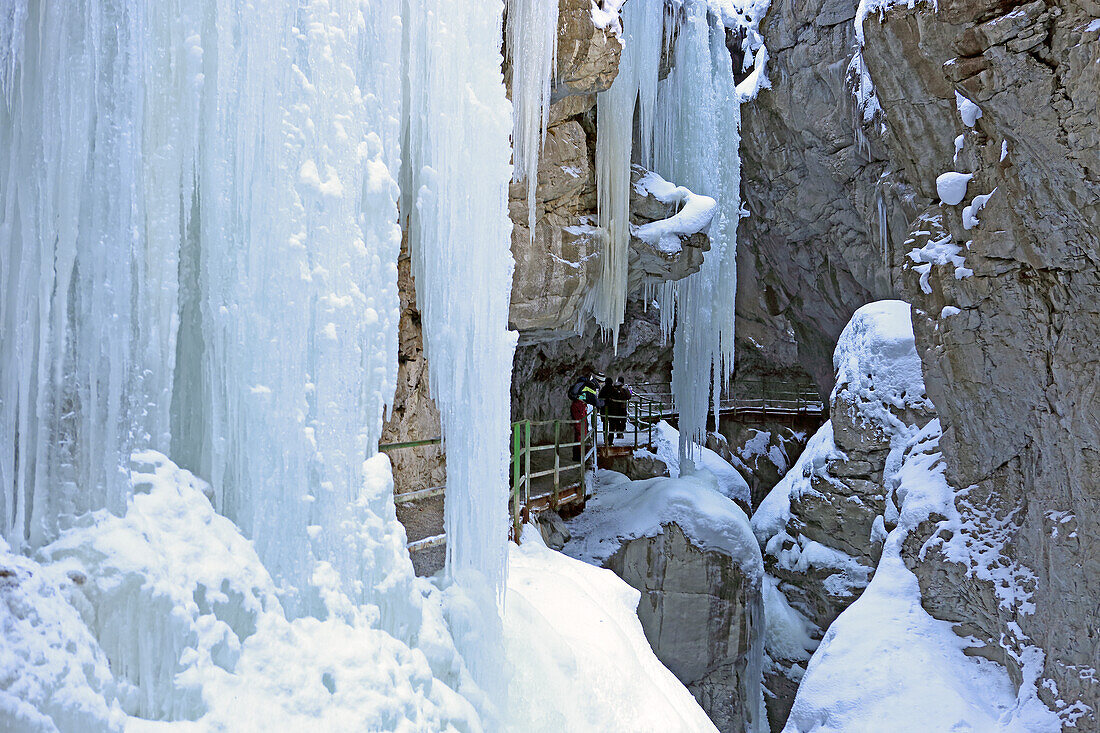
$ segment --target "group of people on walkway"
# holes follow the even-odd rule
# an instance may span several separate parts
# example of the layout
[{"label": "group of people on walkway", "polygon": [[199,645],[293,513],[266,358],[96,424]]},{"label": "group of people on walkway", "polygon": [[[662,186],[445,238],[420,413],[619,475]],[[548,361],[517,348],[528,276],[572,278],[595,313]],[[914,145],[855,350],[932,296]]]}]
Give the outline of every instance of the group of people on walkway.
[{"label": "group of people on walkway", "polygon": [[[613,445],[615,439],[625,437],[629,402],[634,398],[632,390],[626,384],[623,376],[614,378],[590,372],[583,375],[569,390],[571,401],[571,417],[574,422],[574,434],[575,442],[580,443],[587,437],[587,418],[589,405],[599,410],[605,421],[608,445]],[[574,447],[574,459],[581,460],[580,445]]]}]

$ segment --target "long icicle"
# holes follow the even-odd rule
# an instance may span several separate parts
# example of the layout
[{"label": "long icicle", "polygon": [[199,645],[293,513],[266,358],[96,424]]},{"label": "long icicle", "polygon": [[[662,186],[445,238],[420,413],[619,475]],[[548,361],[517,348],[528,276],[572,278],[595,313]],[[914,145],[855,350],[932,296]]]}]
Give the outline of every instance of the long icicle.
[{"label": "long icicle", "polygon": [[536,214],[535,200],[540,152],[544,143],[549,116],[551,86],[556,66],[558,3],[554,0],[509,0],[507,8],[507,41],[512,63],[511,91],[513,110],[513,181],[527,181],[528,224],[531,240],[535,237]]}]

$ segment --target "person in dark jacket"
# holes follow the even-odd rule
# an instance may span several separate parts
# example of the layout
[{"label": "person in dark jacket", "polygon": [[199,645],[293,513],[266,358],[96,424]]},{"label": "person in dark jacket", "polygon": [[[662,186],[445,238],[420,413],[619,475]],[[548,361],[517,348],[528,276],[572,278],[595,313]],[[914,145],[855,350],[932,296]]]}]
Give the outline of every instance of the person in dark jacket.
[{"label": "person in dark jacket", "polygon": [[611,439],[625,437],[625,433],[628,411],[628,405],[633,397],[633,393],[625,383],[624,378],[620,376],[607,390],[606,403]]},{"label": "person in dark jacket", "polygon": [[610,419],[610,401],[612,400],[615,391],[613,378],[609,375],[604,381],[602,386],[597,396],[603,403],[601,411],[601,417],[606,425],[605,434],[609,442],[609,444],[613,442],[614,434],[607,432],[612,430]]}]

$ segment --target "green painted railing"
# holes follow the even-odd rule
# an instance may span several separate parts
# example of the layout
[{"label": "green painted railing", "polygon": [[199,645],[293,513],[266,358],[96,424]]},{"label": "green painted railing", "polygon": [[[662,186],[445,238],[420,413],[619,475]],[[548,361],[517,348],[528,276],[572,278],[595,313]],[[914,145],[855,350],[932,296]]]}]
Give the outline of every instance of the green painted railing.
[{"label": "green painted railing", "polygon": [[[573,437],[578,420],[547,420],[543,421],[521,420],[512,423],[510,454],[511,513],[513,536],[518,538],[526,510],[533,500],[546,500],[551,508],[558,508],[563,490],[579,485],[583,496],[584,473],[590,467],[595,468],[598,453],[597,439],[602,429],[604,446],[611,446],[609,420],[601,411],[592,410],[579,441]],[[638,448],[652,446],[654,426],[667,414],[660,401],[638,394],[629,404],[626,430],[631,439],[620,446]],[[404,504],[443,494],[446,487],[439,486],[395,493],[395,503]],[[387,452],[441,444],[441,436],[428,439],[379,444],[379,451]],[[409,551],[415,551],[445,543],[445,534],[408,542]],[[544,468],[532,469],[532,457],[552,450],[553,464]],[[545,477],[553,477],[545,491],[532,495],[534,482]],[[579,448],[580,460],[562,458],[562,449]],[[544,443],[533,444],[532,434],[535,429],[542,435],[552,435],[552,443],[547,437]]]}]

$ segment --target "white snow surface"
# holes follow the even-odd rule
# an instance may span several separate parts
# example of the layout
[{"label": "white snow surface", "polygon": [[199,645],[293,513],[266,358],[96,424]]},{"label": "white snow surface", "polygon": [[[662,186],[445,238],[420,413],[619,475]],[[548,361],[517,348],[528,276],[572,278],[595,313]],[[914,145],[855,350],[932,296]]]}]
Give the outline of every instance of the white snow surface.
[{"label": "white snow surface", "polygon": [[950,624],[930,617],[921,605],[918,580],[906,567],[899,552],[907,534],[934,513],[957,517],[952,490],[943,479],[944,466],[938,450],[939,420],[933,420],[907,443],[905,461],[897,475],[896,494],[902,506],[897,527],[888,535],[878,569],[864,593],[833,622],[809,663],[784,733],[818,733],[880,730],[883,720],[890,720],[890,729],[901,733],[937,731],[1052,733],[1061,729],[1058,719],[1035,695],[1035,672],[1025,667],[1025,682],[1018,694],[1003,667],[983,659],[963,654],[970,641],[955,634]]},{"label": "white snow surface", "polygon": [[814,632],[820,633],[816,626],[790,605],[785,596],[778,587],[778,580],[769,574],[765,574],[763,587],[766,629],[765,638],[765,651],[770,658],[794,661],[805,661],[810,659],[819,642],[813,636]]},{"label": "white snow surface", "polygon": [[654,438],[657,458],[667,465],[671,477],[681,477],[692,473],[692,466],[697,471],[702,468],[716,479],[718,492],[731,499],[743,502],[746,506],[750,504],[750,487],[737,469],[716,452],[697,443],[694,447],[695,456],[690,465],[681,463],[680,458],[680,433],[665,421],[661,421],[655,429]]},{"label": "white snow surface", "polygon": [[[207,485],[154,451],[134,455],[133,499],[123,517],[100,511],[89,515],[37,553],[35,561],[0,552],[0,567],[14,567],[21,584],[11,589],[0,576],[4,642],[0,652],[0,730],[248,731],[377,730],[482,730],[483,719],[471,699],[488,709],[459,656],[443,618],[450,602],[429,581],[412,577],[401,531],[393,544],[406,559],[387,573],[363,573],[360,580],[377,583],[365,595],[387,591],[401,600],[384,605],[358,604],[344,592],[333,567],[319,564],[313,580],[325,611],[323,618],[287,616],[274,583],[253,546],[229,520],[213,511]],[[347,522],[359,526],[360,544],[351,548],[366,564],[387,562],[386,551],[369,543],[375,517],[351,512]],[[382,482],[364,491],[392,492],[386,457],[376,456],[364,472]]]},{"label": "white snow surface", "polygon": [[690,693],[656,658],[644,634],[635,610],[641,595],[611,572],[548,549],[530,524],[524,529],[522,545],[510,549],[508,586],[504,621],[506,658],[512,674],[505,730],[521,733],[557,733],[561,731],[662,731],[691,733],[716,730]]},{"label": "white snow surface", "polygon": [[964,229],[969,230],[979,225],[980,221],[977,215],[985,206],[998,188],[994,188],[990,193],[981,195],[975,196],[971,203],[963,208],[962,214],[962,218]]},{"label": "white snow surface", "polygon": [[840,335],[833,356],[835,379],[834,398],[843,394],[859,400],[861,411],[900,429],[902,424],[888,412],[887,406],[902,409],[915,405],[932,407],[926,397],[921,362],[916,350],[909,304],[898,300],[884,300],[868,304],[858,309]]},{"label": "white snow surface", "polygon": [[115,685],[106,658],[74,607],[67,602],[62,589],[74,582],[62,573],[41,566],[29,559],[13,554],[5,541],[0,538],[0,670],[0,730],[16,733],[51,733],[55,731],[122,731],[125,717],[115,699]]},{"label": "white snow surface", "polygon": [[656,537],[668,523],[676,523],[692,543],[701,549],[720,552],[733,558],[747,578],[762,578],[763,562],[759,547],[746,515],[733,501],[718,492],[715,477],[705,471],[679,478],[662,477],[632,482],[624,476],[611,471],[602,470],[597,473],[595,490],[583,513],[568,523],[573,538],[564,547],[567,555],[599,566],[626,541],[642,537]]},{"label": "white snow surface", "polygon": [[975,103],[956,91],[955,94],[957,108],[961,119],[966,126],[972,128],[975,126],[977,119],[981,118],[983,113],[980,107]]},{"label": "white snow surface", "polygon": [[634,188],[640,195],[650,194],[663,203],[678,209],[674,216],[637,226],[631,225],[631,234],[670,256],[681,251],[681,238],[708,230],[717,209],[717,203],[712,197],[695,194],[685,187],[670,183],[656,173],[649,172],[635,183]]},{"label": "white snow surface", "polygon": [[920,276],[919,285],[924,293],[932,293],[930,278],[932,265],[952,265],[955,279],[961,279],[972,276],[973,271],[965,266],[965,256],[960,254],[964,249],[955,243],[950,234],[945,234],[939,239],[930,241],[918,248],[911,249],[906,255],[914,263],[913,268]]},{"label": "white snow surface", "polygon": [[958,205],[965,197],[968,184],[973,175],[955,172],[946,172],[937,177],[936,183],[937,193],[940,199],[946,204],[952,206]]}]

